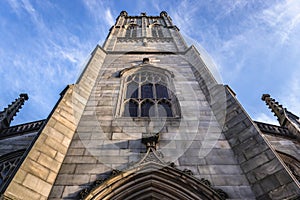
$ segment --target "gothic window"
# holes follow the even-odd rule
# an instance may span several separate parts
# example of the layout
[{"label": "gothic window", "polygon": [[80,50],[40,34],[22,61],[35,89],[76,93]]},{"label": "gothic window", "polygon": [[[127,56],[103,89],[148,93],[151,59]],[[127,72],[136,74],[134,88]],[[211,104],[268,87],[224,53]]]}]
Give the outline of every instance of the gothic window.
[{"label": "gothic window", "polygon": [[172,111],[170,102],[164,101],[160,101],[158,105],[158,111],[159,115],[164,115],[168,117],[172,117]]},{"label": "gothic window", "polygon": [[156,84],[155,86],[156,88],[156,92],[157,98],[164,98],[168,99],[169,95],[168,96],[168,91],[166,87],[160,84]]},{"label": "gothic window", "polygon": [[142,70],[129,75],[124,78],[124,89],[122,101],[122,110],[121,115],[127,117],[174,117],[179,116],[178,104],[175,96],[172,92],[171,78],[163,73],[147,70]]},{"label": "gothic window", "polygon": [[153,90],[153,84],[149,83],[144,83],[146,84],[142,84],[141,87],[141,98],[145,99],[146,98],[152,98],[154,97]]},{"label": "gothic window", "polygon": [[131,99],[131,100],[128,101],[125,105],[125,110],[124,108],[125,112],[124,115],[127,116],[137,117],[138,115],[138,102],[135,101]]},{"label": "gothic window", "polygon": [[154,117],[156,116],[155,111],[154,105],[155,107],[155,105],[153,101],[147,99],[147,101],[146,99],[143,103],[142,101],[141,108],[141,117]]},{"label": "gothic window", "polygon": [[152,27],[151,25],[152,33],[152,37],[156,37],[154,38],[159,37],[163,37],[163,33],[161,28],[160,25],[156,24],[155,23]]},{"label": "gothic window", "polygon": [[289,169],[298,181],[300,182],[300,163],[298,159],[290,155],[283,152],[277,151],[276,151],[280,156]]},{"label": "gothic window", "polygon": [[126,30],[125,37],[129,38],[136,37],[137,37],[137,28],[140,26],[134,22],[136,21],[131,20],[133,21],[129,21],[131,22],[125,26]]},{"label": "gothic window", "polygon": [[151,30],[152,37],[156,38],[160,37],[158,38],[164,37],[163,32],[161,26],[163,25],[156,20],[153,20],[153,21],[149,26]]},{"label": "gothic window", "polygon": [[4,182],[7,181],[12,172],[17,165],[21,158],[21,157],[25,151],[23,148],[22,150],[18,150],[14,152],[3,155],[0,158],[0,188],[2,187]]}]

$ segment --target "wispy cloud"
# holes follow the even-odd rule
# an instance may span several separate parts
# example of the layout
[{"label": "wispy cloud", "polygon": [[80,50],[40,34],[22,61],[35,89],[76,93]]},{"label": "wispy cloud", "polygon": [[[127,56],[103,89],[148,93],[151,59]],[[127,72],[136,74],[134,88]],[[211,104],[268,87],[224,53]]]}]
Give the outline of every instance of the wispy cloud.
[{"label": "wispy cloud", "polygon": [[[300,52],[299,48],[300,42],[299,34],[300,30],[300,4],[297,0],[272,2],[270,1],[235,1],[235,3],[226,3],[218,1],[202,3],[191,1],[181,1],[177,6],[170,8],[171,12],[170,15],[174,18],[174,22],[188,35],[198,40],[211,55],[221,72],[226,83],[230,84],[239,95],[243,94],[248,95],[248,102],[244,102],[246,107],[253,107],[254,102],[260,103],[259,98],[263,92],[272,92],[279,94],[278,99],[282,99],[282,104],[287,104],[290,109],[296,111],[300,111],[299,98],[300,84],[299,80],[300,74],[296,72],[300,65],[295,63],[296,57]],[[277,124],[276,120],[263,113],[260,113],[257,108],[253,108],[255,114],[254,119]],[[274,85],[271,80],[276,81],[280,79],[280,87]],[[284,65],[285,71],[279,70],[281,64]],[[203,15],[199,15],[200,12],[206,12]],[[244,92],[246,87],[248,92]]]},{"label": "wispy cloud", "polygon": [[[80,66],[100,39],[104,40],[110,27],[121,10],[127,10],[129,14],[137,15],[141,12],[157,15],[163,10],[167,11],[174,23],[184,33],[198,41],[217,63],[226,84],[230,84],[242,101],[246,109],[252,106],[257,119],[266,119],[254,105],[261,104],[259,99],[262,91],[270,93],[292,111],[300,108],[297,102],[299,98],[299,72],[300,64],[294,60],[299,60],[300,4],[298,0],[280,1],[265,0],[261,1],[228,1],[218,0],[214,1],[176,0],[171,3],[158,0],[144,1],[133,1],[127,4],[122,1],[122,8],[119,1],[113,1],[85,0],[73,2],[66,5],[56,2],[40,2],[27,0],[10,0],[3,3],[12,10],[6,13],[0,11],[0,37],[5,39],[1,41],[0,49],[1,63],[0,73],[6,75],[1,77],[0,84],[5,86],[1,92],[0,104],[5,105],[17,95],[20,91],[29,93],[30,99],[24,107],[36,109],[36,105],[45,109],[44,113],[48,114],[63,87],[69,83],[73,83],[79,74]],[[77,8],[73,10],[69,8]]]},{"label": "wispy cloud", "polygon": [[[24,21],[18,28],[22,28],[23,32],[18,32],[12,37],[9,31],[14,29],[15,23],[1,23],[2,38],[6,38],[8,45],[15,44],[15,48],[8,46],[1,45],[1,71],[5,69],[5,76],[2,76],[1,85],[5,85],[1,92],[1,98],[0,103],[4,107],[20,93],[25,92],[29,94],[30,101],[26,102],[22,113],[17,114],[21,116],[26,109],[31,108],[30,113],[39,113],[34,116],[31,114],[21,117],[17,117],[13,123],[18,123],[21,121],[29,121],[25,119],[35,120],[46,116],[50,112],[56,101],[61,90],[68,84],[74,83],[79,73],[80,65],[85,59],[96,45],[95,43],[86,42],[73,33],[69,25],[67,29],[64,23],[49,24],[50,20],[44,20],[44,18],[53,18],[41,12],[44,8],[37,4],[34,4],[27,0],[22,1],[8,1],[9,5],[17,16],[17,20]],[[47,5],[47,11],[51,14],[50,9],[55,9],[55,16],[63,15],[63,10],[55,8],[55,5]],[[80,27],[75,30],[85,32],[84,27]],[[30,25],[30,31],[26,28]]]},{"label": "wispy cloud", "polygon": [[[91,21],[92,19],[95,23],[94,26],[95,30],[98,34],[99,38],[101,39],[100,43],[103,43],[104,39],[105,39],[110,26],[114,24],[114,19],[113,19],[110,7],[110,1],[103,1],[91,0],[87,1],[83,0],[82,2],[85,7],[90,15],[92,16]],[[115,15],[118,13],[112,13]]]},{"label": "wispy cloud", "polygon": [[107,9],[105,12],[105,19],[108,25],[113,25],[115,22],[112,16],[110,9]]},{"label": "wispy cloud", "polygon": [[299,102],[300,96],[300,81],[299,79],[300,75],[300,71],[299,69],[295,71],[292,76],[282,87],[282,94],[279,98],[280,102],[281,100],[284,107],[287,107],[288,110],[293,112],[295,114],[300,117],[300,100]]},{"label": "wispy cloud", "polygon": [[290,0],[288,1],[283,1],[276,4],[275,4],[269,8],[264,10],[259,14],[257,16],[259,21],[260,20],[269,29],[276,30],[272,34],[282,43],[286,42],[289,38],[290,34],[299,26],[300,20],[300,15],[299,11],[300,9],[300,5],[299,1],[295,0]]},{"label": "wispy cloud", "polygon": [[276,117],[272,117],[268,115],[267,115],[264,113],[259,113],[258,115],[254,117],[254,120],[261,122],[269,123],[270,124],[279,125],[278,120],[277,122]]},{"label": "wispy cloud", "polygon": [[29,0],[23,0],[19,1],[13,0],[12,1],[8,1],[8,2],[14,11],[19,17],[23,15],[23,14],[27,14],[30,18],[31,20],[39,30],[43,30],[45,28],[45,24],[43,23],[42,19],[39,14],[35,9]]}]

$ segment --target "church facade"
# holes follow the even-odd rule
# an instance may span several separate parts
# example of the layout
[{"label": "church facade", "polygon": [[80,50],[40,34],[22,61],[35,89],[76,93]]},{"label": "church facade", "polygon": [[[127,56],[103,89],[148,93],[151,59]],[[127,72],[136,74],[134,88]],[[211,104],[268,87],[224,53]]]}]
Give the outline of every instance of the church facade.
[{"label": "church facade", "polygon": [[104,44],[95,48],[85,68],[75,84],[67,86],[47,119],[10,127],[9,125],[14,116],[28,98],[24,93],[1,113],[0,140],[1,146],[0,153],[0,181],[2,198],[7,199],[235,199],[296,199],[300,197],[299,180],[300,170],[299,153],[300,123],[298,117],[284,108],[266,93],[262,98],[278,118],[280,126],[253,121],[239,103],[230,87],[217,82],[198,51],[194,46],[188,46],[170,17],[165,11],[161,12],[159,16],[149,16],[145,13],[135,16],[129,16],[127,12],[122,11],[110,31]]}]

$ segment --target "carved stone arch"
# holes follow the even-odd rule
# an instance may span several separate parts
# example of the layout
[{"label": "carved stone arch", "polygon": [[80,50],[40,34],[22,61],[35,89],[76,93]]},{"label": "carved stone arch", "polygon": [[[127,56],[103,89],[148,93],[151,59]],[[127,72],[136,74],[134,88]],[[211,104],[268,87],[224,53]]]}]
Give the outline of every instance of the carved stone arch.
[{"label": "carved stone arch", "polygon": [[129,16],[127,15],[129,14],[125,11],[121,11],[120,14],[120,16],[125,17]]},{"label": "carved stone arch", "polygon": [[224,197],[220,196],[214,189],[197,179],[179,170],[172,167],[163,165],[153,162],[149,162],[145,164],[136,166],[136,167],[112,177],[104,182],[100,185],[92,190],[85,198],[87,200],[99,200],[97,199],[105,200],[109,199],[114,200],[123,200],[146,199],[175,199],[179,200],[192,199],[202,199],[217,200],[224,199]]},{"label": "carved stone arch", "polygon": [[130,23],[125,25],[125,29],[135,28],[139,27],[139,25],[133,22]]},{"label": "carved stone arch", "polygon": [[166,11],[162,11],[160,14],[161,17],[165,16],[166,18],[168,15]]},{"label": "carved stone arch", "polygon": [[174,76],[173,72],[170,71],[166,69],[149,64],[143,65],[145,64],[137,66],[126,68],[121,71],[120,72],[120,77],[124,76],[128,76],[129,74],[133,74],[138,72],[141,71],[148,71],[153,72],[157,74],[162,74],[171,78],[175,77]]},{"label": "carved stone arch", "polygon": [[298,181],[300,181],[300,163],[298,159],[288,154],[277,150],[278,151],[276,151],[287,166]]},{"label": "carved stone arch", "polygon": [[163,26],[156,21],[148,26],[151,28],[158,27],[159,27]]},{"label": "carved stone arch", "polygon": [[[144,63],[137,66],[132,67],[121,70],[118,75],[121,79],[121,85],[119,97],[118,102],[118,106],[116,110],[116,117],[148,117],[150,116],[143,115],[142,109],[144,100],[148,100],[154,103],[153,110],[155,114],[151,117],[160,118],[160,117],[167,118],[180,118],[181,114],[181,111],[178,99],[177,99],[175,90],[175,86],[173,82],[174,74],[169,70],[154,66],[148,63]],[[138,103],[137,110],[138,115],[131,115],[126,104],[129,99],[133,99]],[[158,112],[158,101],[165,99],[170,103],[169,107],[164,107],[159,109],[167,109],[166,112]],[[137,84],[134,88],[132,85],[133,82]]]}]

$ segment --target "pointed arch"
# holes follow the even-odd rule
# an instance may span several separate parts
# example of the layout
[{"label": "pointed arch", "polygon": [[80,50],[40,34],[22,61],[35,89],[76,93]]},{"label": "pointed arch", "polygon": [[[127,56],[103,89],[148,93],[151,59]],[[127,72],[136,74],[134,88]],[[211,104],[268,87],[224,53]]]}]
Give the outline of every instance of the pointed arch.
[{"label": "pointed arch", "polygon": [[[116,115],[120,117],[124,117],[147,118],[151,117],[158,118],[180,118],[181,114],[179,103],[177,98],[175,94],[175,88],[173,82],[174,74],[169,70],[154,66],[150,64],[141,64],[141,65],[129,68],[123,69],[119,74],[122,79],[121,85],[122,83],[118,104]],[[137,109],[136,114],[132,115],[128,112],[130,105],[128,104],[128,100],[133,100],[138,104],[130,107]]]},{"label": "pointed arch", "polygon": [[217,200],[224,199],[214,189],[197,179],[179,170],[169,166],[167,166],[152,162],[147,162],[147,163],[121,173],[107,180],[90,192],[85,199],[88,200],[99,200],[97,199],[106,200],[123,200],[146,199],[178,199],[182,200],[193,199],[213,199]]},{"label": "pointed arch", "polygon": [[298,159],[291,155],[287,154],[287,153],[276,150],[276,152],[281,158],[286,165],[298,181],[300,181],[300,163]]}]

